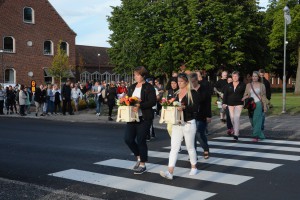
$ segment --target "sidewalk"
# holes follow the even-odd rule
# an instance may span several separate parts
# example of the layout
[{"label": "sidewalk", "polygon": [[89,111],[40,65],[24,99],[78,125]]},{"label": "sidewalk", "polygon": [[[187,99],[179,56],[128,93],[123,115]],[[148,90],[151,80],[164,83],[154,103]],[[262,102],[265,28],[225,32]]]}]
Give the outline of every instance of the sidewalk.
[{"label": "sidewalk", "polygon": [[[264,132],[267,138],[280,139],[286,139],[293,140],[300,139],[300,115],[290,116],[292,115],[281,115],[277,116],[266,116],[265,130]],[[113,117],[114,121],[108,121],[108,117],[105,113],[100,116],[96,116],[95,109],[89,110],[80,111],[74,115],[61,115],[39,116],[36,117],[34,112],[24,117],[29,118],[44,120],[49,120],[70,122],[95,123],[107,123],[119,125],[126,123],[118,123],[115,121],[116,117]],[[217,116],[212,117],[212,123],[209,124],[208,128],[209,134],[214,137],[221,136],[225,136],[227,130],[226,125],[221,122]],[[249,120],[247,116],[241,116],[240,137],[247,136],[247,137],[251,136],[251,126]],[[159,117],[155,117],[154,122],[154,127],[160,129],[166,130],[166,124],[159,124]],[[4,115],[0,116],[0,117],[17,117],[21,118],[20,115],[13,114],[11,115]]]}]

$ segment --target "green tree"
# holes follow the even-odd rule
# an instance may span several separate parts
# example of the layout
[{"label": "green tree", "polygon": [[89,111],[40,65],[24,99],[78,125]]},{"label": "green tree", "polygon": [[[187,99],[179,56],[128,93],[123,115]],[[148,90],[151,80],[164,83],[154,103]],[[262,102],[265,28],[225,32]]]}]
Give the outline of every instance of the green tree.
[{"label": "green tree", "polygon": [[53,59],[52,64],[49,68],[49,72],[52,77],[59,80],[59,84],[61,84],[61,79],[63,78],[67,78],[71,77],[70,71],[74,68],[74,67],[69,64],[69,58],[66,52],[61,47],[61,40],[57,46],[57,49],[56,54]]},{"label": "green tree", "polygon": [[284,40],[284,16],[283,9],[287,4],[290,9],[290,12],[292,23],[287,26],[287,38],[288,44],[286,47],[286,60],[287,80],[297,72],[295,92],[296,94],[300,94],[300,22],[300,6],[298,0],[281,0],[277,1],[274,1],[271,7],[267,10],[267,17],[268,23],[272,25],[271,28],[271,32],[269,36],[269,45],[271,49],[272,57],[272,63],[273,71],[281,77],[283,76],[283,56]]},{"label": "green tree", "polygon": [[190,69],[205,69],[213,72],[218,70],[221,65],[226,69],[236,69],[245,72],[257,68],[265,63],[265,59],[268,55],[267,42],[264,36],[266,31],[263,25],[263,13],[258,12],[258,6],[255,0],[208,0],[204,1],[194,0],[158,0],[154,1],[144,0],[123,0],[121,6],[113,7],[112,17],[108,17],[109,27],[112,32],[110,39],[111,48],[109,51],[111,61],[116,67],[116,72],[121,72],[126,71],[131,72],[134,67],[139,65],[143,65],[149,68],[150,72],[154,75],[162,75],[166,73],[170,74],[173,70],[177,70],[180,62],[185,61]]}]

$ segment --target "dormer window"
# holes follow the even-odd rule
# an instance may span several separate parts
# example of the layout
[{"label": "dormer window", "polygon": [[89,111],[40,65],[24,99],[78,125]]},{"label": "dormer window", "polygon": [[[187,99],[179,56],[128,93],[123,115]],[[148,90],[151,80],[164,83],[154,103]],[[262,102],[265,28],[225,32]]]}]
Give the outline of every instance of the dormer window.
[{"label": "dormer window", "polygon": [[15,53],[15,39],[13,37],[9,36],[8,37],[4,37],[3,42],[3,49],[5,52],[14,53]]},{"label": "dormer window", "polygon": [[64,50],[68,57],[69,55],[69,44],[66,42],[61,42],[60,47],[63,51]]},{"label": "dormer window", "polygon": [[44,44],[44,55],[53,55],[53,42],[49,40],[50,41],[45,41]]},{"label": "dormer window", "polygon": [[35,23],[34,14],[34,10],[30,7],[25,7],[23,11],[23,18],[25,19],[23,19],[25,23],[29,23],[33,24]]}]

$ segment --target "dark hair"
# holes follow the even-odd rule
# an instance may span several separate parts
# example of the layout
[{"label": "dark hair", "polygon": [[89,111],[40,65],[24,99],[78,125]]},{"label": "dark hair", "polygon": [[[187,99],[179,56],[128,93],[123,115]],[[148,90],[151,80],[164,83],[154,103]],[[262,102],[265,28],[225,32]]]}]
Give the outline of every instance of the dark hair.
[{"label": "dark hair", "polygon": [[177,83],[178,82],[177,77],[172,77],[170,80],[170,82],[176,82]]},{"label": "dark hair", "polygon": [[23,86],[22,84],[20,87],[20,90],[24,90],[25,88],[24,84]]},{"label": "dark hair", "polygon": [[182,78],[186,80],[188,82],[189,81],[188,76],[186,73],[180,73],[179,75],[178,73],[178,78]]},{"label": "dark hair", "polygon": [[265,70],[263,69],[259,69],[259,73],[265,73]]},{"label": "dark hair", "polygon": [[135,68],[134,71],[135,72],[136,72],[146,79],[146,77],[148,74],[148,73],[147,69],[143,66],[139,66]]},{"label": "dark hair", "polygon": [[194,79],[198,80],[198,74],[196,73],[191,73],[190,75],[190,79]]}]

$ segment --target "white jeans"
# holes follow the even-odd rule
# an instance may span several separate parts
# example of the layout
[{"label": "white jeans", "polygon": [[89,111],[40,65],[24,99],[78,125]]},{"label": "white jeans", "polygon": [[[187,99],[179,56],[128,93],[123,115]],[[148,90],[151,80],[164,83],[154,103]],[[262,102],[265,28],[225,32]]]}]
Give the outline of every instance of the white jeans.
[{"label": "white jeans", "polygon": [[168,166],[171,167],[175,167],[178,155],[178,152],[181,146],[181,144],[183,137],[184,137],[187,149],[190,159],[190,161],[191,165],[195,165],[197,162],[197,156],[196,151],[194,145],[195,141],[196,127],[196,120],[192,120],[187,123],[183,125],[173,125],[172,130],[171,145],[171,149],[169,157],[169,162]]},{"label": "white jeans", "polygon": [[240,121],[240,117],[243,107],[242,105],[239,105],[235,106],[228,106],[229,111],[231,120],[234,130],[234,134],[235,136],[239,136]]}]

